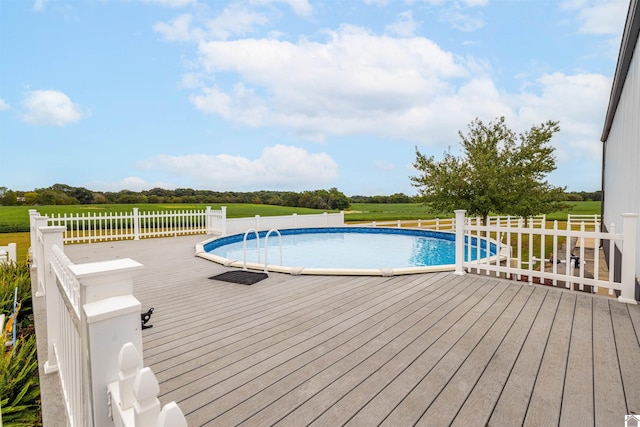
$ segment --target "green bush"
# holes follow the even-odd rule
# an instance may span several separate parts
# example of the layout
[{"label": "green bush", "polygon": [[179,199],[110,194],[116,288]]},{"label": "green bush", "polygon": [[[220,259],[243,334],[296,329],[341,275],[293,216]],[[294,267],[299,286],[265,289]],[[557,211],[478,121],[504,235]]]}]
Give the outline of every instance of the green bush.
[{"label": "green bush", "polygon": [[13,313],[13,305],[16,286],[18,288],[17,298],[21,306],[17,316],[18,338],[13,347],[5,347],[5,336],[0,332],[0,403],[2,411],[2,422],[4,427],[41,426],[41,410],[36,338],[34,332],[33,324],[30,276],[28,265],[18,265],[14,263],[0,264],[0,313],[8,317]]},{"label": "green bush", "polygon": [[[34,335],[28,335],[17,340],[15,346],[4,353],[0,358],[0,390],[3,426],[8,427],[12,426],[21,427],[41,426],[41,409],[36,340]],[[4,349],[6,340],[0,339],[0,344]]]},{"label": "green bush", "polygon": [[15,288],[18,287],[17,300],[22,303],[18,315],[17,324],[20,326],[25,326],[32,323],[31,279],[30,278],[29,267],[25,264],[20,265],[15,263],[4,264],[0,264],[0,314],[4,314],[7,317],[13,313],[13,307]]}]

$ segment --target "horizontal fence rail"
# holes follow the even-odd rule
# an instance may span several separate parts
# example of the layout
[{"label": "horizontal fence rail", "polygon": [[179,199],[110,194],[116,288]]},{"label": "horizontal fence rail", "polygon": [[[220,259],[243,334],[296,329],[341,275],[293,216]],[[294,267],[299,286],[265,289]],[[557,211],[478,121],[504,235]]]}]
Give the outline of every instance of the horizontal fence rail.
[{"label": "horizontal fence rail", "polygon": [[[392,227],[403,228],[401,227],[412,228],[427,229],[437,231],[455,231],[456,218],[436,218],[434,219],[403,220],[383,221],[376,221],[365,223],[354,224],[354,225],[366,227],[368,226],[377,227]],[[522,217],[507,216],[491,216],[489,220],[502,226],[515,226]],[[535,227],[544,227],[546,219],[544,215],[534,217],[527,219],[528,223]],[[473,218],[466,218],[465,221],[471,221]],[[476,218],[472,220],[478,220]]]}]

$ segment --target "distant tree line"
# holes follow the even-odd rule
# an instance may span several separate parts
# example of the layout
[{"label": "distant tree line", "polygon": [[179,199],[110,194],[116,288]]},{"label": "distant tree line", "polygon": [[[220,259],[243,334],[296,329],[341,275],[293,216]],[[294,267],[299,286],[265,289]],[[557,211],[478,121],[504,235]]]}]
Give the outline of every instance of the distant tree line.
[{"label": "distant tree line", "polygon": [[582,191],[580,192],[571,192],[567,193],[567,201],[602,201],[602,191],[586,192]]},{"label": "distant tree line", "polygon": [[[336,189],[295,192],[287,191],[223,192],[185,188],[170,190],[158,188],[137,192],[129,190],[122,190],[118,192],[97,192],[81,187],[74,187],[63,184],[56,184],[50,187],[37,189],[30,191],[14,191],[5,187],[0,187],[0,205],[8,206],[23,205],[56,205],[95,204],[188,203],[194,204],[201,203],[221,204],[226,203],[242,203],[261,204],[334,210],[347,209],[351,203],[371,203],[375,204],[406,203],[420,203],[418,196],[409,196],[403,193],[397,193],[390,195],[376,195],[372,196],[356,195],[348,197]],[[588,192],[566,192],[566,201],[602,201],[602,191]]]},{"label": "distant tree line", "polygon": [[56,184],[50,187],[37,189],[30,191],[14,191],[0,186],[0,205],[62,205],[85,204],[138,204],[149,203],[153,204],[188,203],[192,204],[205,203],[219,204],[226,203],[243,203],[262,204],[332,210],[347,209],[350,204],[349,198],[336,188],[299,192],[260,191],[252,192],[222,192],[184,188],[170,190],[159,188],[137,192],[129,190],[124,190],[117,192],[95,192],[82,187],[75,187],[64,184]]}]

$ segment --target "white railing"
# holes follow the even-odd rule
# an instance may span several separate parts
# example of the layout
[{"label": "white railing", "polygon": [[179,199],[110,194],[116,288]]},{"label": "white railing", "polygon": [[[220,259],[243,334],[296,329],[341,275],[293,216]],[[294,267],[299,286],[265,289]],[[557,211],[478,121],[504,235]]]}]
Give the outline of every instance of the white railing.
[{"label": "white railing", "polygon": [[[485,226],[478,220],[465,218],[465,210],[456,211],[456,247],[459,252],[456,257],[456,273],[473,272],[491,274],[554,286],[583,290],[590,285],[592,292],[597,292],[600,287],[607,288],[610,295],[619,294],[619,301],[635,303],[636,260],[636,235],[638,214],[624,214],[623,233],[615,233],[613,223],[611,227],[612,232],[586,231],[586,224],[581,224],[579,232],[570,228],[560,230],[556,220],[552,228],[536,227],[533,222],[526,223],[521,218],[515,226],[510,220],[506,224],[489,220]],[[608,277],[599,277],[600,266],[599,246],[609,245],[609,270]],[[614,245],[624,249],[622,259],[621,282],[615,282],[613,268],[616,263]],[[476,257],[481,261],[471,261],[472,250],[480,250],[480,247],[491,248],[494,256]],[[594,255],[592,260],[586,261],[585,250],[588,242],[593,249]],[[464,256],[464,242],[472,240],[472,244],[467,246],[466,260]],[[548,258],[545,249],[548,241],[552,248]],[[575,246],[580,248],[578,253],[574,253]],[[560,251],[563,242],[566,249]]]},{"label": "white railing", "polygon": [[572,229],[572,226],[581,227],[583,224],[587,230],[599,231],[600,227],[600,222],[601,218],[599,214],[568,214],[567,223],[567,229]]},{"label": "white railing", "polygon": [[301,215],[272,216],[266,217],[258,215],[252,217],[227,219],[226,214],[226,207],[222,206],[221,210],[212,210],[209,206],[205,210],[141,212],[135,207],[132,212],[120,213],[86,213],[79,215],[60,214],[42,218],[36,210],[30,211],[30,215],[47,220],[46,225],[65,227],[63,243],[78,243],[129,239],[138,240],[143,238],[197,234],[217,234],[221,235],[241,233],[248,229],[265,230],[276,228],[332,227],[344,225],[344,212]]},{"label": "white railing", "polygon": [[36,226],[46,220],[33,213],[31,217],[36,247],[32,249],[35,265],[32,265],[32,281],[43,280],[42,288],[37,284],[40,296],[45,298],[47,331],[48,359],[44,365],[45,374],[59,374],[66,417],[68,426],[90,426],[163,427],[187,425],[183,415],[173,402],[161,410],[157,400],[158,384],[149,368],[142,368],[140,356],[133,374],[133,394],[126,392],[133,417],[115,415],[118,408],[124,408],[119,399],[122,387],[115,396],[111,385],[122,377],[128,365],[120,360],[123,347],[134,347],[138,356],[142,354],[141,317],[141,303],[132,295],[134,274],[142,269],[142,265],[130,259],[83,264],[74,264],[64,255],[63,236],[65,226]]},{"label": "white railing", "polygon": [[16,243],[10,243],[5,246],[0,246],[0,263],[9,263],[13,262],[13,263],[17,262],[17,258],[16,251],[17,246]]},{"label": "white railing", "polygon": [[143,238],[197,234],[203,234],[224,233],[224,224],[226,217],[226,208],[224,207],[220,210],[213,210],[209,207],[203,210],[183,210],[142,212],[136,207],[130,212],[115,213],[111,212],[91,212],[78,215],[62,214],[47,216],[49,226],[65,226],[64,243],[78,243],[129,239],[138,240]]},{"label": "white railing", "polygon": [[352,224],[355,226],[370,227],[385,227],[408,228],[413,228],[426,229],[438,231],[451,231],[455,229],[455,218],[443,218],[445,219],[436,218],[425,220],[421,219],[415,220],[404,220],[382,221],[375,221],[367,223]]},{"label": "white railing", "polygon": [[[456,222],[455,218],[437,218],[425,220],[424,219],[412,220],[375,221],[368,223],[362,223],[354,224],[354,226],[373,227],[383,227],[412,228],[427,229],[437,231],[454,231]],[[488,218],[492,222],[507,226],[511,224],[516,224],[522,218],[511,216],[493,216]],[[530,218],[530,222],[535,227],[543,227],[545,223],[546,217],[543,215]]]},{"label": "white railing", "polygon": [[269,230],[275,228],[279,229],[298,228],[323,227],[338,227],[344,225],[344,212],[336,213],[328,213],[304,215],[299,215],[295,214],[284,216],[277,216],[263,217],[257,214],[255,217],[226,219],[226,225],[225,234],[240,234],[249,229],[254,229],[260,231]]}]

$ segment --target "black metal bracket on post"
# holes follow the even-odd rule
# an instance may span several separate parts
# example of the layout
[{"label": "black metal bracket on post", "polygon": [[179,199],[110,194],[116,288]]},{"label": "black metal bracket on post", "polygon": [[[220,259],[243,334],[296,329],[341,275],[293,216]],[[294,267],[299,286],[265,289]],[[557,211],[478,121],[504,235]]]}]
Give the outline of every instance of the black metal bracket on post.
[{"label": "black metal bracket on post", "polygon": [[150,319],[152,314],[153,314],[154,309],[152,306],[147,312],[143,313],[141,313],[141,324],[142,330],[147,329],[153,327],[153,325],[147,325]]}]

